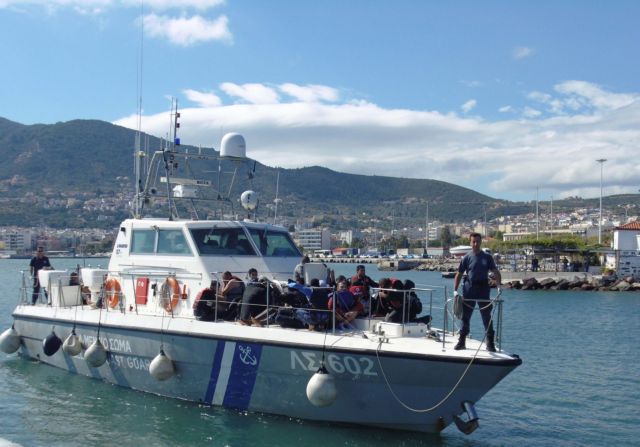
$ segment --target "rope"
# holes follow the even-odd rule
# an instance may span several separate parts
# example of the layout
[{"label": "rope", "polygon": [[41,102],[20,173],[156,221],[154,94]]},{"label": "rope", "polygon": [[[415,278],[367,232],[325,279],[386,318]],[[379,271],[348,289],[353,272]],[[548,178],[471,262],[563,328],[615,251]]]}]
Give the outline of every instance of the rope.
[{"label": "rope", "polygon": [[[379,367],[388,389],[396,401],[407,410],[418,413],[428,413],[438,408],[447,401],[460,385],[476,358],[482,345],[485,341],[487,336],[487,330],[485,330],[483,338],[477,349],[461,375],[450,391],[437,403],[431,407],[423,409],[419,409],[411,407],[402,401],[393,390],[385,373],[379,356],[379,352],[383,342],[381,338],[376,349],[376,355]],[[490,328],[493,318],[493,311],[488,326]],[[490,305],[493,301],[491,299]]]}]

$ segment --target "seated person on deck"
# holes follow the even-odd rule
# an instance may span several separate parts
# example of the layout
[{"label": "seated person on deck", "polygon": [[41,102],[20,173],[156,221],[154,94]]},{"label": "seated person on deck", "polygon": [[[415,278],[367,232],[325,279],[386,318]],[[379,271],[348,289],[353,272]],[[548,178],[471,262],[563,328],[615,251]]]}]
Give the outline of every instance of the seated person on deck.
[{"label": "seated person on deck", "polygon": [[355,319],[363,310],[362,304],[359,302],[359,298],[355,297],[348,289],[347,282],[345,281],[339,282],[335,293],[330,294],[327,306],[329,310],[334,310],[334,297],[335,299],[335,310],[336,320],[340,323],[342,327],[350,327],[349,323]]},{"label": "seated person on deck", "polygon": [[203,290],[197,295],[192,307],[193,307],[194,315],[198,320],[207,321],[214,321],[216,317],[216,303],[218,303],[218,318],[225,319],[225,315],[228,308],[227,304],[217,300],[219,292],[218,282],[214,280],[210,282],[210,287]]}]

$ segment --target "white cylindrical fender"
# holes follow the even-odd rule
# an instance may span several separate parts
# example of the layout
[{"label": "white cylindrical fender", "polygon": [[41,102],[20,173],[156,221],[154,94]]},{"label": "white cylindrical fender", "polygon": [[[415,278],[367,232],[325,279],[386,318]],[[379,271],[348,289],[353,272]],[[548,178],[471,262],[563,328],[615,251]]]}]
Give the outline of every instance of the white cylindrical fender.
[{"label": "white cylindrical fender", "polygon": [[314,406],[323,407],[333,404],[337,396],[337,389],[335,383],[335,379],[331,376],[323,365],[322,365],[309,381],[306,388],[306,392],[308,399]]},{"label": "white cylindrical fender", "polygon": [[163,350],[160,350],[160,352],[152,361],[149,366],[149,372],[156,380],[161,381],[167,380],[173,376],[175,372],[175,369],[172,360],[165,354]]},{"label": "white cylindrical fender", "polygon": [[63,351],[70,356],[75,356],[79,354],[82,350],[82,344],[80,338],[76,335],[75,330],[64,340],[63,346]]},{"label": "white cylindrical fender", "polygon": [[20,336],[14,328],[13,326],[5,331],[0,335],[0,350],[8,354],[11,354],[15,352],[19,349],[21,342]]},{"label": "white cylindrical fender", "polygon": [[84,358],[88,365],[96,368],[102,366],[106,361],[107,357],[107,353],[103,345],[99,339],[96,339],[86,351],[85,350]]}]

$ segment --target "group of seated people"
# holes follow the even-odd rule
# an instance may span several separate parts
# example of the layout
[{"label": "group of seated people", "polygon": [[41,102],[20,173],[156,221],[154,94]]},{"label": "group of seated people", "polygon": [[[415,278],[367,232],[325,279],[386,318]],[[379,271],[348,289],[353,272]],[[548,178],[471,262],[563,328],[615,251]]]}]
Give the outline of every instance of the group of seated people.
[{"label": "group of seated people", "polygon": [[[210,288],[203,291],[194,303],[194,314],[199,320],[212,321],[219,320],[234,321],[242,325],[262,326],[268,322],[278,324],[283,327],[304,328],[311,330],[326,330],[333,327],[335,313],[336,329],[353,329],[353,321],[360,317],[383,317],[384,321],[400,323],[417,322],[428,324],[432,319],[429,315],[418,317],[422,310],[422,304],[414,291],[415,285],[411,280],[402,281],[383,277],[377,283],[366,276],[363,266],[358,266],[357,273],[350,280],[342,275],[334,279],[332,275],[325,280],[311,279],[307,285],[301,275],[295,275],[296,280],[289,280],[285,287],[264,277],[259,278],[257,269],[249,269],[247,282],[228,272],[224,272],[221,282],[212,281]],[[378,290],[373,295],[370,289]]]}]

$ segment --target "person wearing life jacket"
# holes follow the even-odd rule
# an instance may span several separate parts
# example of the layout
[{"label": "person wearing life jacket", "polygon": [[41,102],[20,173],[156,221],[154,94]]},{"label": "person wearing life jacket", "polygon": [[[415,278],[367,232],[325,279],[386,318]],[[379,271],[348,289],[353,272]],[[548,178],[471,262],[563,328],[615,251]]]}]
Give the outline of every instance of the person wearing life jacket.
[{"label": "person wearing life jacket", "polygon": [[358,316],[368,316],[370,309],[370,299],[364,299],[364,291],[365,287],[360,285],[352,285],[349,289],[349,291],[354,297],[359,304],[359,311]]},{"label": "person wearing life jacket", "polygon": [[351,278],[350,285],[353,286],[355,285],[363,287],[363,293],[362,300],[369,300],[371,296],[370,288],[376,288],[380,285],[374,281],[368,276],[366,274],[365,265],[358,265],[356,268],[356,274]]},{"label": "person wearing life jacket", "polygon": [[[214,321],[216,313],[215,309],[216,303],[216,293],[218,289],[218,283],[214,279],[210,284],[209,288],[203,289],[197,296],[193,304],[194,315],[198,320],[207,321]],[[220,306],[218,314],[218,318],[225,319],[225,312],[228,306]]]}]

